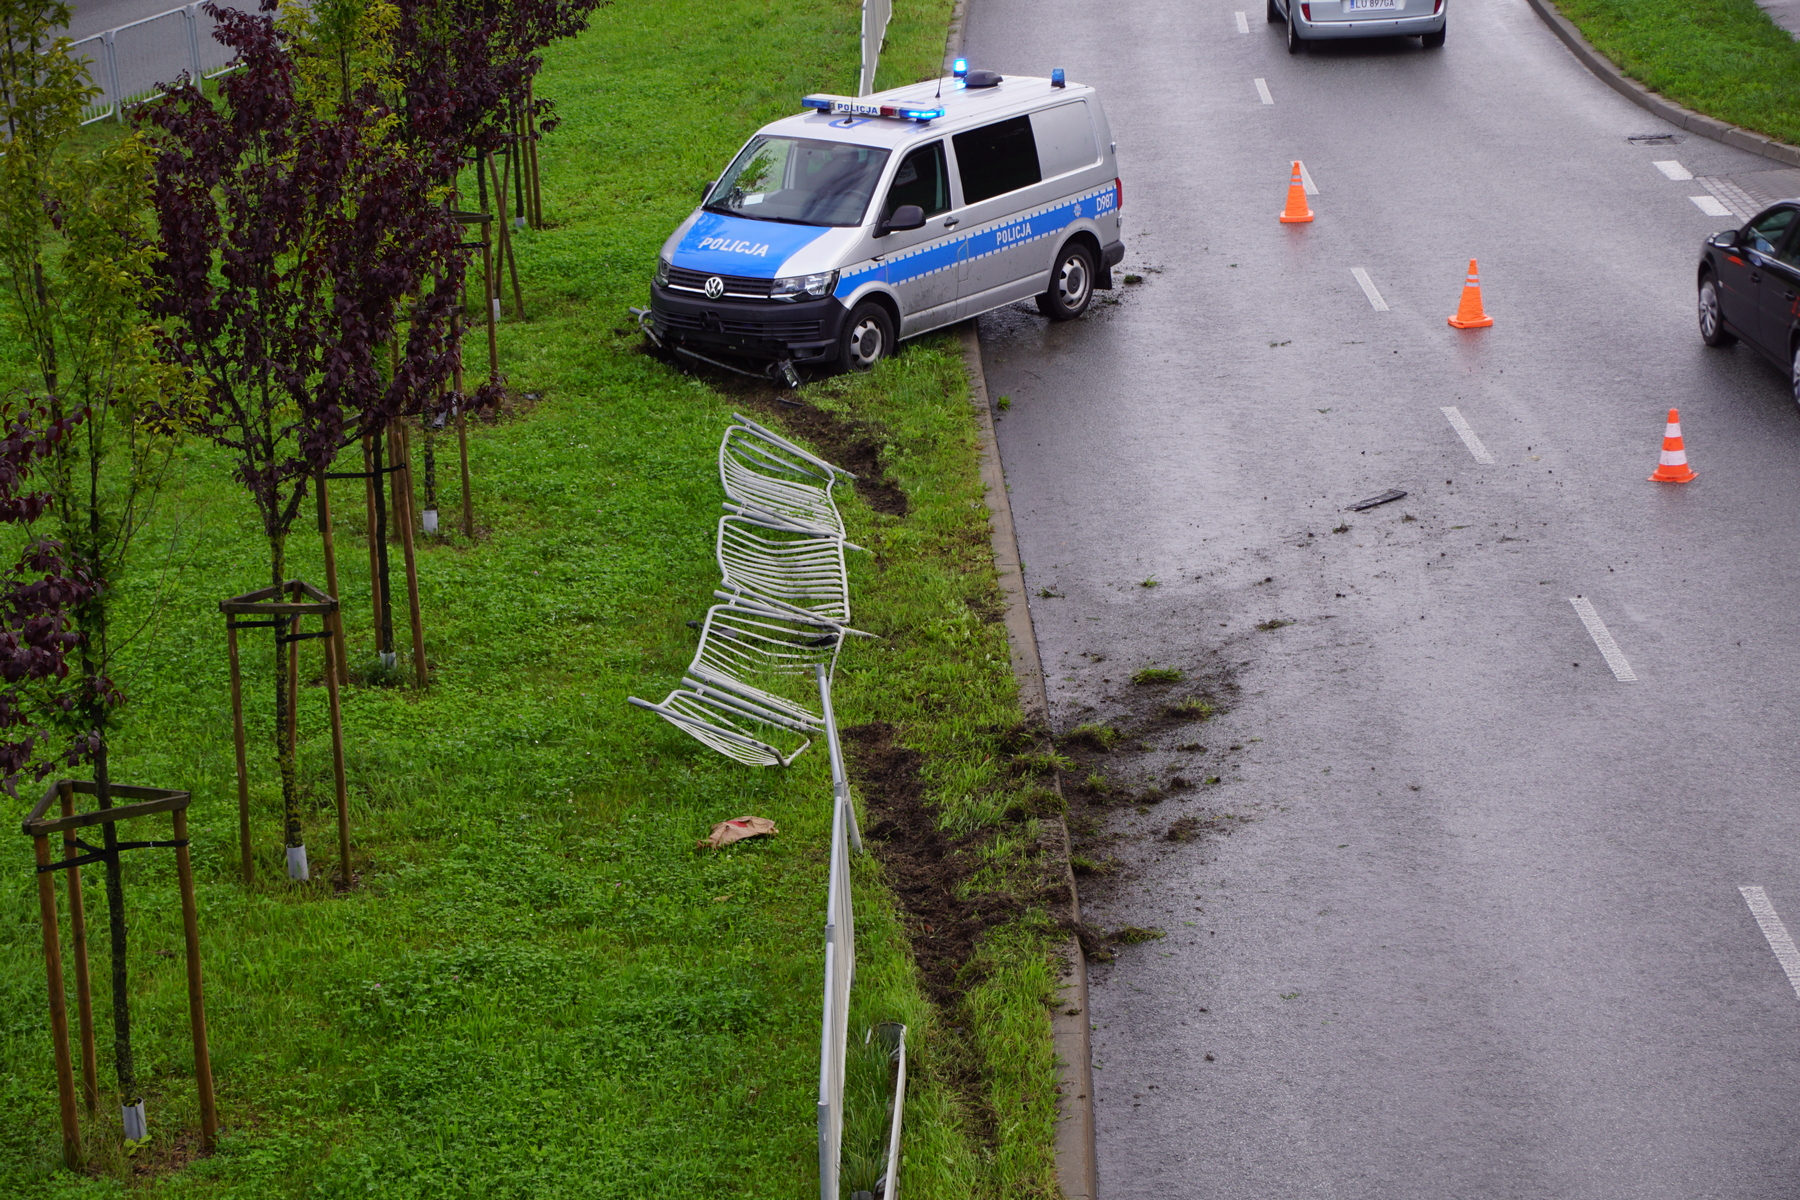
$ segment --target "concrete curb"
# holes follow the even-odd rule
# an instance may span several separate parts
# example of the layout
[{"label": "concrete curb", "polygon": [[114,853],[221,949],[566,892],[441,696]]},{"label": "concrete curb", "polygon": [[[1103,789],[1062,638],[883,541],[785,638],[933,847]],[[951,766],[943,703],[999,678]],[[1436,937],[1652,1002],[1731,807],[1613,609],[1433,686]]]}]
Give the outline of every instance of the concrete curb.
[{"label": "concrete curb", "polygon": [[[1005,620],[1013,669],[1020,685],[1021,705],[1028,720],[1048,721],[1047,692],[1028,604],[1008,494],[1000,460],[975,323],[970,320],[959,329],[962,353],[978,423],[982,476],[990,512],[991,541],[999,585],[1006,599]],[[1094,1200],[1098,1188],[1086,963],[1078,939],[1071,938],[1064,951],[1066,963],[1051,1021],[1059,1074],[1059,1113],[1055,1146],[1058,1181],[1066,1200]],[[1070,900],[1070,920],[1080,922],[1079,896],[1069,860],[1070,844],[1066,823],[1059,817],[1054,824]]]},{"label": "concrete curb", "polygon": [[1614,63],[1594,48],[1574,25],[1548,0],[1527,0],[1531,6],[1551,29],[1592,73],[1629,100],[1677,127],[1791,166],[1800,166],[1800,149],[1693,111],[1674,103],[1624,75]]}]

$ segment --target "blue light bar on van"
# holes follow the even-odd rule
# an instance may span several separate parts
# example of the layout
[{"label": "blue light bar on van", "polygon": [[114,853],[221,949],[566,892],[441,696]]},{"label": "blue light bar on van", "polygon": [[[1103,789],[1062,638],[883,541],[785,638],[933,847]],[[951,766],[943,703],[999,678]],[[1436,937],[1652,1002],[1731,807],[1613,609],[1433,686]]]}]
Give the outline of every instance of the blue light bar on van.
[{"label": "blue light bar on van", "polygon": [[886,117],[926,123],[946,115],[943,107],[925,107],[906,105],[878,104],[852,98],[826,94],[816,94],[803,97],[803,107],[845,116]]},{"label": "blue light bar on van", "polygon": [[1052,88],[1062,89],[1066,86],[1064,68],[1058,67],[1052,69],[1051,82]]},{"label": "blue light bar on van", "polygon": [[956,58],[953,63],[953,73],[955,78],[960,79],[964,78],[968,71],[968,60],[965,58]]}]

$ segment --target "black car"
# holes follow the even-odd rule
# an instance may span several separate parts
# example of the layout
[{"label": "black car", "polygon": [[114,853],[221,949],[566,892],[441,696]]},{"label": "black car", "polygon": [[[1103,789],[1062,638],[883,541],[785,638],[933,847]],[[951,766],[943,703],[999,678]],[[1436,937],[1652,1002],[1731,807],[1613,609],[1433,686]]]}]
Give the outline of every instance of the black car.
[{"label": "black car", "polygon": [[1790,371],[1796,400],[1800,403],[1800,218],[1800,200],[1789,200],[1765,210],[1740,229],[1725,230],[1706,240],[1698,270],[1698,318],[1702,337],[1708,346],[1723,347],[1742,339]]}]

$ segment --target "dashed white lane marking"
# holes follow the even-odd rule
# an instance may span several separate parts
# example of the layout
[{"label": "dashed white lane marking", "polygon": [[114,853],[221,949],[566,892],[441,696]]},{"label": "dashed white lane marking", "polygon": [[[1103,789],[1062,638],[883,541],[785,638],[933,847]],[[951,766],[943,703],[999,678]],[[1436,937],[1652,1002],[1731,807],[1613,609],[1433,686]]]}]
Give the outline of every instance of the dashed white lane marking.
[{"label": "dashed white lane marking", "polygon": [[1665,160],[1652,163],[1664,176],[1673,181],[1685,181],[1693,178],[1692,173],[1678,161],[1672,160]]},{"label": "dashed white lane marking", "polygon": [[1308,195],[1319,195],[1318,189],[1303,161],[1300,161],[1300,169],[1304,192]]},{"label": "dashed white lane marking", "polygon": [[1350,270],[1374,309],[1378,311],[1389,311],[1389,307],[1374,284],[1367,271],[1361,267],[1355,267]]},{"label": "dashed white lane marking", "polygon": [[1690,196],[1689,198],[1704,214],[1714,217],[1722,217],[1734,215],[1731,210],[1716,198],[1710,195],[1703,196]]},{"label": "dashed white lane marking", "polygon": [[1495,465],[1495,459],[1480,440],[1473,429],[1455,406],[1445,406],[1440,409],[1477,462],[1486,465]]},{"label": "dashed white lane marking", "polygon": [[1800,996],[1800,952],[1761,886],[1741,886],[1739,890],[1799,998]]},{"label": "dashed white lane marking", "polygon": [[1249,34],[1249,27],[1246,13],[1241,11],[1235,13],[1236,22],[1238,30],[1241,34]]},{"label": "dashed white lane marking", "polygon": [[1598,615],[1590,601],[1580,596],[1569,599],[1571,603],[1615,677],[1621,681],[1636,681],[1637,677],[1604,623]]},{"label": "dashed white lane marking", "polygon": [[1265,79],[1259,77],[1253,80],[1262,104],[1272,105],[1274,102]]}]

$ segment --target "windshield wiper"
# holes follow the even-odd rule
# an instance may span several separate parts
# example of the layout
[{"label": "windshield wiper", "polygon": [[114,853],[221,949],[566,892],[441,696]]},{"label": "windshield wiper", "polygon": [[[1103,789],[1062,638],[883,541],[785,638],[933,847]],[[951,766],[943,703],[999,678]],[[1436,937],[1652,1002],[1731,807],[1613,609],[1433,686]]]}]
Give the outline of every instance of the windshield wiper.
[{"label": "windshield wiper", "polygon": [[812,227],[829,227],[816,222],[794,218],[755,214],[737,209],[714,205],[702,205],[702,211],[742,218],[762,222],[794,224]]}]

